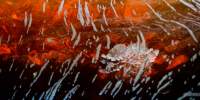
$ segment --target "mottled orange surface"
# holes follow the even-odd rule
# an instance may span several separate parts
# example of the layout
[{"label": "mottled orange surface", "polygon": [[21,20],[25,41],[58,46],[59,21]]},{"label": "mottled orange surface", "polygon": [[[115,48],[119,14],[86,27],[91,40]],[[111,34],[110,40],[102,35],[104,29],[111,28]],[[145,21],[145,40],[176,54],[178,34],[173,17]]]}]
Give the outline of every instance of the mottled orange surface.
[{"label": "mottled orange surface", "polygon": [[[60,63],[64,61],[69,58],[72,58],[85,48],[87,49],[88,47],[84,45],[87,39],[89,38],[93,41],[92,48],[87,50],[89,51],[84,51],[83,54],[89,61],[96,56],[96,49],[97,45],[92,39],[94,34],[100,36],[100,42],[105,45],[105,35],[108,35],[110,37],[112,46],[118,43],[123,43],[127,44],[136,40],[134,37],[127,37],[118,33],[114,32],[100,33],[94,33],[91,26],[81,26],[79,20],[77,19],[78,7],[78,0],[66,0],[63,7],[62,11],[58,12],[59,7],[62,1],[58,0],[53,1],[51,0],[45,3],[46,0],[41,0],[37,1],[33,0],[7,0],[3,1],[0,1],[0,21],[1,27],[0,36],[3,37],[2,42],[0,46],[0,55],[10,55],[14,57],[25,57],[29,63],[34,63],[41,66],[44,62],[46,58]],[[128,20],[130,23],[134,23],[142,25],[147,21],[153,19],[152,13],[144,2],[143,0],[125,0],[123,4],[116,0],[117,3],[113,3],[118,16],[115,15],[112,8],[110,6],[110,1],[102,0],[97,0],[91,1],[87,1],[91,19],[95,22],[102,19],[102,11],[98,12],[97,5],[102,4],[106,8],[105,11],[106,18],[109,20],[109,25],[105,25],[105,29],[106,27],[113,28],[117,23],[112,24],[112,20],[115,19],[119,20],[119,23],[122,23],[124,19]],[[171,64],[169,64],[166,70],[170,70],[188,61],[188,55],[179,55],[173,59]],[[162,50],[165,52],[172,53],[176,49],[176,45],[174,46],[168,46],[163,42],[158,42],[162,40],[155,40],[156,41],[154,45],[150,45],[151,47]],[[73,24],[77,32],[77,36],[80,32],[84,31],[85,33],[80,35],[81,39],[79,40],[81,41],[77,47],[73,47],[74,41],[71,40],[72,35],[71,24]],[[149,32],[145,32],[144,36],[147,43],[154,41],[154,39],[159,37],[157,32],[150,31]],[[27,30],[28,26],[24,26],[25,11],[29,19],[32,15],[32,23],[30,28],[27,34]],[[161,65],[164,64],[166,59],[161,55],[156,58],[155,64]],[[86,20],[86,18],[84,7],[86,3],[84,0],[80,0],[81,4],[82,4],[83,16]],[[151,0],[147,2],[153,6],[158,5],[157,1]],[[102,45],[102,53],[105,53],[109,50]],[[96,24],[96,28],[100,29],[100,24]],[[102,80],[107,76],[101,75]],[[170,0],[169,3],[174,3],[174,0]],[[9,37],[10,35],[10,41],[7,43]],[[124,77],[128,77],[125,74]],[[30,48],[30,50],[26,49]],[[66,23],[63,22],[66,21]]]}]

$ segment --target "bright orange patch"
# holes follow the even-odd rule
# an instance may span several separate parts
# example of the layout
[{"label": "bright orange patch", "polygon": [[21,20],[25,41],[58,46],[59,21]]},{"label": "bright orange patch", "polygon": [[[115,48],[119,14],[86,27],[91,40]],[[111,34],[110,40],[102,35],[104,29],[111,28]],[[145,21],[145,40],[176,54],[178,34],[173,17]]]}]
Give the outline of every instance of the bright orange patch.
[{"label": "bright orange patch", "polygon": [[155,59],[154,63],[159,65],[163,64],[166,60],[162,54],[161,56],[159,56]]},{"label": "bright orange patch", "polygon": [[156,35],[156,33],[154,32],[147,32],[144,36],[146,41],[151,41]]},{"label": "bright orange patch", "polygon": [[15,14],[12,14],[12,18],[16,20],[17,20],[21,19]]},{"label": "bright orange patch", "polygon": [[11,49],[5,44],[1,45],[0,46],[0,55],[6,55],[11,54]]},{"label": "bright orange patch", "polygon": [[177,56],[176,58],[174,58],[172,62],[166,69],[169,70],[176,68],[177,66],[187,62],[188,61],[188,57],[185,55],[181,55]]},{"label": "bright orange patch", "polygon": [[150,18],[147,6],[140,0],[127,0],[125,4],[124,17],[129,18],[130,18],[135,22],[144,22],[142,21]]},{"label": "bright orange patch", "polygon": [[38,65],[42,65],[43,63],[44,62],[40,59],[39,58],[37,54],[37,51],[34,50],[32,51],[28,54],[28,59],[33,63]]}]

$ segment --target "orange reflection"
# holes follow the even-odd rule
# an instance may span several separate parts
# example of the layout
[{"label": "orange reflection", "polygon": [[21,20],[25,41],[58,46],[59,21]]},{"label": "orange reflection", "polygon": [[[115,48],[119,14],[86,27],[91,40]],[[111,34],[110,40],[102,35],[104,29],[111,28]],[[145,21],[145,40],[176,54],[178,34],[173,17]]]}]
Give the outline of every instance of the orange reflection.
[{"label": "orange reflection", "polygon": [[11,54],[11,50],[6,44],[2,44],[1,46],[0,44],[0,55],[7,55]]},{"label": "orange reflection", "polygon": [[177,67],[177,66],[187,62],[188,61],[188,57],[185,55],[180,55],[178,56],[173,59],[171,64],[165,69],[170,70],[171,70]]}]

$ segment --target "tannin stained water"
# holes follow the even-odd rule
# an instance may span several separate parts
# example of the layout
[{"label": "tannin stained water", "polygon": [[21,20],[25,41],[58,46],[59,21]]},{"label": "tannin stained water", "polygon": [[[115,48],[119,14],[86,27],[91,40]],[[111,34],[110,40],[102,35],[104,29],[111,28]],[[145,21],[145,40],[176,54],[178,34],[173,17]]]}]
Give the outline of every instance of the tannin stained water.
[{"label": "tannin stained water", "polygon": [[[198,96],[199,84],[198,82],[199,78],[198,69],[199,61],[199,47],[200,33],[199,0],[194,0],[190,1],[184,0],[175,1],[175,0],[91,0],[62,0],[58,1],[46,0],[40,0],[36,1],[32,0],[5,0],[0,2],[0,60],[1,64],[0,77],[2,92],[1,98],[6,99],[74,99],[82,98],[87,99],[115,99],[119,98],[134,99],[152,99],[168,97],[181,98],[192,96]],[[179,86],[181,88],[186,87],[182,90],[178,90]]]}]

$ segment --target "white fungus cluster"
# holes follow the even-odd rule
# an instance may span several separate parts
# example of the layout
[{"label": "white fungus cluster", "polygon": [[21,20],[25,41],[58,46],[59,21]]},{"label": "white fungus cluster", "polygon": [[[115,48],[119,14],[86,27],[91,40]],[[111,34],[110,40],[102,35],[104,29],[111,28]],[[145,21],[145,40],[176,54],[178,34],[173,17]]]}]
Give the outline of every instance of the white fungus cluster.
[{"label": "white fungus cluster", "polygon": [[159,50],[155,50],[151,48],[149,50],[146,46],[144,42],[136,42],[138,43],[131,44],[127,46],[124,44],[118,44],[113,47],[108,53],[109,54],[105,55],[100,56],[104,59],[101,62],[106,65],[106,68],[104,70],[109,73],[112,72],[118,71],[122,69],[126,73],[136,73],[141,66],[145,66],[145,70],[146,69],[150,68],[152,64],[155,60],[155,59],[158,55],[159,54]]}]

